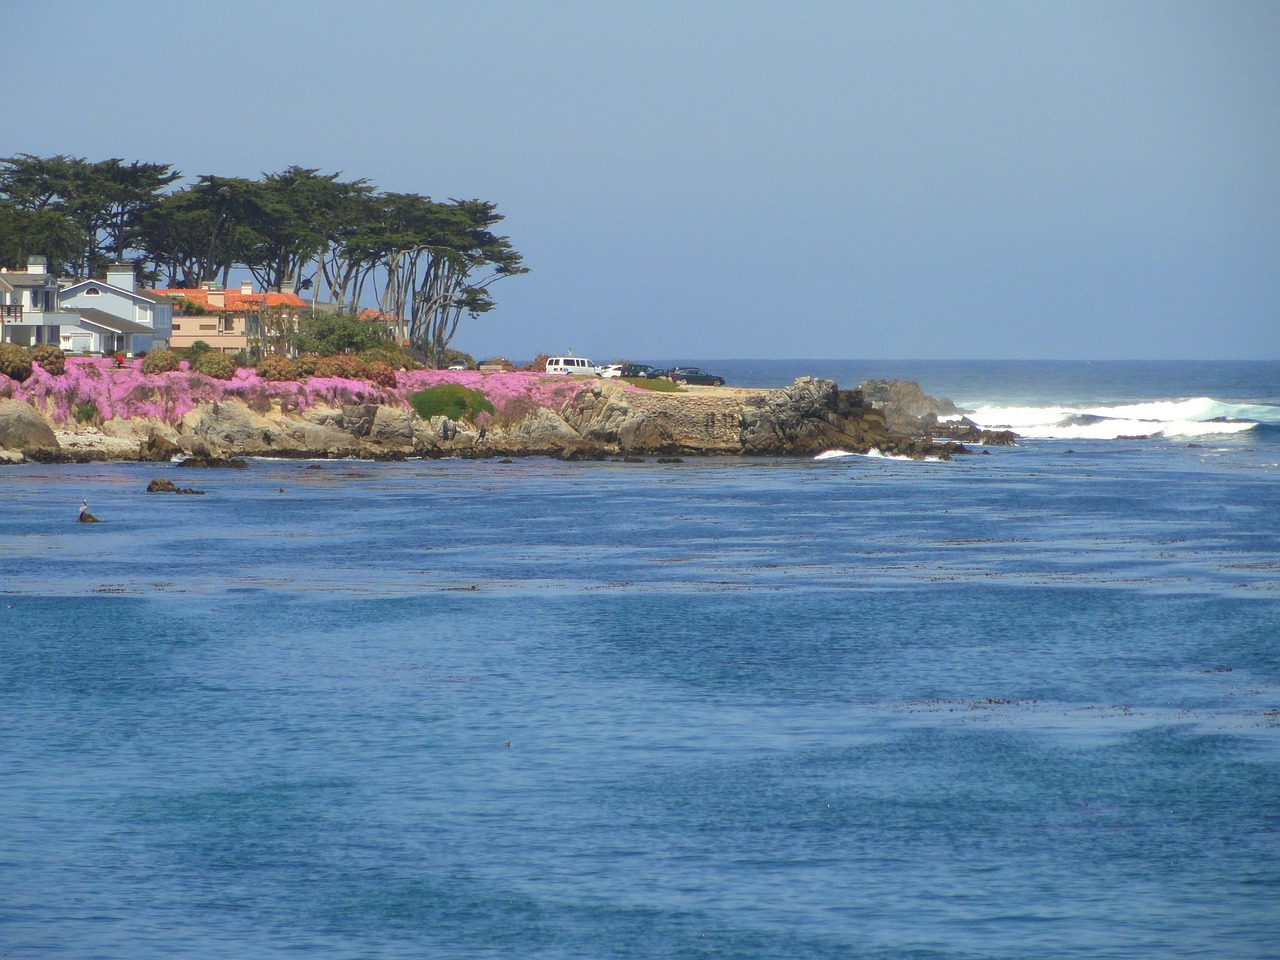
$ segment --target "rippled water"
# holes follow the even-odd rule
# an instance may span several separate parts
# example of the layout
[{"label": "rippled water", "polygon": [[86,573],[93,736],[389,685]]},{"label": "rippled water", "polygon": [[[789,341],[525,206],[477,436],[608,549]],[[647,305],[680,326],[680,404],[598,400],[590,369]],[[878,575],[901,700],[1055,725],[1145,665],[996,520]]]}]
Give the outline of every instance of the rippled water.
[{"label": "rippled water", "polygon": [[[136,464],[7,468],[0,478],[0,955],[19,958],[316,957],[1132,958],[1273,956],[1280,936],[1280,473],[1253,439],[1213,445],[1036,442],[946,464],[873,460],[708,460],[669,464],[449,461],[392,464],[257,462],[240,472]],[[144,493],[153,475],[206,491],[204,497]],[[82,496],[103,524],[71,523]]]}]

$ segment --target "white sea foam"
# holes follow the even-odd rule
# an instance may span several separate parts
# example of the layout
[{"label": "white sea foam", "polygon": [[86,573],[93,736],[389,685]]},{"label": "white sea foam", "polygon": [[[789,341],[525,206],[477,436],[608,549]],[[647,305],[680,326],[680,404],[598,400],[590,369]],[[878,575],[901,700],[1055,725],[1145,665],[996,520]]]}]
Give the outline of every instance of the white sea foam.
[{"label": "white sea foam", "polygon": [[985,429],[1008,429],[1028,438],[1055,439],[1111,439],[1130,436],[1149,436],[1171,438],[1195,438],[1238,434],[1254,429],[1260,421],[1280,420],[1280,408],[1262,405],[1226,403],[1207,397],[1108,405],[1001,406],[997,405],[977,406],[968,417]]},{"label": "white sea foam", "polygon": [[851,458],[859,458],[915,462],[944,462],[940,458],[934,457],[916,458],[908,456],[886,454],[876,448],[872,448],[865,453],[859,453],[836,449],[825,451],[814,456],[815,461]]}]

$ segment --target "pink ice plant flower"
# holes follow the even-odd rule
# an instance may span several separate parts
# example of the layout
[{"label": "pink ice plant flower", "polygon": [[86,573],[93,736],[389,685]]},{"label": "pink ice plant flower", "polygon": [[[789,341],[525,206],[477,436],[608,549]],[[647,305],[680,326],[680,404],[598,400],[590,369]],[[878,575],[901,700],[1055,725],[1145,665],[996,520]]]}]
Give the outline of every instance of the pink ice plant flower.
[{"label": "pink ice plant flower", "polygon": [[223,381],[190,371],[185,362],[178,371],[144,375],[137,361],[118,369],[109,358],[67,358],[65,374],[54,377],[34,363],[31,377],[20,383],[0,375],[0,395],[28,401],[61,424],[72,420],[77,406],[91,402],[102,420],[148,418],[174,423],[199,404],[235,399],[250,404],[278,400],[295,409],[365,403],[407,407],[410,394],[441,384],[458,384],[481,392],[495,408],[494,415],[480,414],[477,426],[492,418],[502,422],[519,422],[541,407],[560,411],[590,386],[590,381],[526,372],[494,372],[433,370],[398,372],[396,388],[338,377],[312,377],[299,381],[267,381],[251,369],[238,369],[231,380]]}]

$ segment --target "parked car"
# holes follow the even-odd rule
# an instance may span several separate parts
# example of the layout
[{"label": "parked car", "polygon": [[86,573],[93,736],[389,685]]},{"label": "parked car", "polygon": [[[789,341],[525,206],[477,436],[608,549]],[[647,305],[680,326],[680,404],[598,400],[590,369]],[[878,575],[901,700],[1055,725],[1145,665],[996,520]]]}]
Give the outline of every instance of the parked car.
[{"label": "parked car", "polygon": [[562,374],[600,376],[600,370],[591,360],[579,357],[552,357],[547,360],[545,366],[545,372],[549,374]]},{"label": "parked car", "polygon": [[604,368],[601,373],[601,377],[610,378],[619,377],[637,379],[643,379],[652,377],[654,368],[646,364],[626,363],[612,364]]},{"label": "parked car", "polygon": [[676,382],[695,385],[720,386],[725,385],[725,380],[696,367],[676,367],[664,374]]},{"label": "parked car", "polygon": [[464,371],[470,368],[465,360],[456,359],[449,363],[447,369],[453,371]]}]

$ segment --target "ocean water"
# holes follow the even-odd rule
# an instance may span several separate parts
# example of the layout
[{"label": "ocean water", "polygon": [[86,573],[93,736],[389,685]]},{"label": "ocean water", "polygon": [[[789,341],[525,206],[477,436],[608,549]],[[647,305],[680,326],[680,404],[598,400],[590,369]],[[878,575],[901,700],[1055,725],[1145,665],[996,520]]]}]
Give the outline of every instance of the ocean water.
[{"label": "ocean water", "polygon": [[[1280,364],[1073,364],[700,361],[734,383],[788,383],[798,375],[911,378],[991,424],[1020,423],[1025,441],[942,464],[863,456],[584,463],[439,460],[396,463],[255,461],[245,470],[193,470],[166,464],[22,465],[0,473],[0,956],[16,958],[1261,958],[1280,954]],[[144,493],[157,475],[205,491],[201,497]],[[102,524],[73,522],[82,497]]]}]

